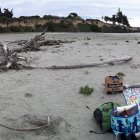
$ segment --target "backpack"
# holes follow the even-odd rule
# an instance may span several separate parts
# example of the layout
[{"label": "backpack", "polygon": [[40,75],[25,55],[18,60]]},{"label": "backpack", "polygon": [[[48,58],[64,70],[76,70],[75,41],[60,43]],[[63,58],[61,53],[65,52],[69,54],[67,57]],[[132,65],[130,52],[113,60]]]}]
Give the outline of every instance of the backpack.
[{"label": "backpack", "polygon": [[105,103],[103,104],[97,108],[95,110],[93,114],[94,117],[96,121],[99,125],[101,128],[103,133],[105,132],[109,132],[109,131],[111,132],[112,131],[111,126],[111,118],[112,110],[117,107],[120,106],[118,103],[108,102],[109,103]]}]

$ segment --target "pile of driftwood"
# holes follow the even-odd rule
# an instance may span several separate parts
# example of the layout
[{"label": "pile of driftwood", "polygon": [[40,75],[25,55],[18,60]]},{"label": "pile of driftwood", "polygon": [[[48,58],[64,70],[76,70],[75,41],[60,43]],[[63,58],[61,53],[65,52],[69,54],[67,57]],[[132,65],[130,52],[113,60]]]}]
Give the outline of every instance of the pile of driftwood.
[{"label": "pile of driftwood", "polygon": [[40,48],[37,42],[41,39],[46,32],[46,30],[44,30],[41,34],[36,36],[25,44],[25,45],[19,48],[13,49],[14,50],[9,50],[9,48],[5,45],[1,43],[0,44],[0,69],[2,70],[6,70],[11,68],[12,69],[19,69],[23,66],[17,62],[21,61],[25,60],[24,61],[26,60],[22,58],[17,56],[17,53],[20,52],[25,51],[36,50],[40,50]]},{"label": "pile of driftwood", "polygon": [[[37,44],[40,46],[47,46],[60,45],[63,43],[71,43],[75,41],[70,41],[64,40],[66,41],[58,40],[46,40],[44,36],[38,40]],[[23,46],[26,44],[27,44],[28,40],[18,40],[16,41],[8,42],[12,44],[13,43],[18,45]]]},{"label": "pile of driftwood", "polygon": [[12,52],[16,52],[29,51],[33,51],[40,50],[40,45],[38,43],[43,37],[44,39],[44,36],[46,32],[46,30],[45,30],[39,35],[37,35],[32,39],[24,44],[22,47],[18,48],[12,50]]},{"label": "pile of driftwood", "polygon": [[[12,44],[13,43],[24,47],[23,48],[22,50],[17,49],[19,50],[15,49],[14,51],[20,52],[18,51],[23,51],[23,50],[28,48],[29,49],[30,48],[33,52],[33,50],[37,50],[39,49],[40,46],[48,46],[59,45],[63,43],[71,43],[76,41],[72,41],[64,40],[65,41],[61,40],[51,40],[45,39],[45,36],[44,36],[46,29],[41,35],[37,35],[35,38],[30,41],[26,40],[19,40],[10,42],[8,42]],[[36,46],[35,49],[33,49],[35,48],[31,46]],[[37,47],[38,49],[36,49]]]},{"label": "pile of driftwood", "polygon": [[[7,46],[1,43],[0,44],[0,68],[1,70],[14,69],[19,69],[23,68],[30,69],[38,68],[43,69],[75,69],[89,67],[93,67],[102,65],[107,64],[112,64],[116,63],[127,62],[133,59],[130,57],[121,58],[117,58],[112,60],[105,61],[97,63],[84,64],[74,65],[57,66],[45,67],[28,66],[24,66],[17,62],[22,61],[26,61],[26,59],[22,58],[17,56],[17,53],[25,51],[35,51],[40,50],[40,46],[49,45],[57,45],[61,43],[66,43],[70,42],[71,44],[71,41],[63,41],[59,40],[55,41],[49,40],[45,40],[45,38],[44,36],[46,32],[46,30],[44,30],[40,35],[36,35],[34,38],[29,41],[21,40],[22,44],[25,44],[19,48],[15,48],[11,50],[9,50]],[[19,41],[18,43],[20,43]]]},{"label": "pile of driftwood", "polygon": [[38,43],[40,46],[44,46],[48,45],[46,46],[51,45],[51,46],[54,45],[60,45],[62,43],[71,43],[75,41],[69,41],[55,40],[41,40],[43,41],[39,41]]}]

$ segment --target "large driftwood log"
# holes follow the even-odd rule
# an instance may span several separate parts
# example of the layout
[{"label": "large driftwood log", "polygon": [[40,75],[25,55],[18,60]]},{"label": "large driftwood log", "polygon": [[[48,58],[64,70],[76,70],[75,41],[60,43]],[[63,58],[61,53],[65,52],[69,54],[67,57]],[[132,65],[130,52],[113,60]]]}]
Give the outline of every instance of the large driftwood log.
[{"label": "large driftwood log", "polygon": [[137,84],[124,84],[124,89],[133,88],[140,88],[140,83],[135,83]]},{"label": "large driftwood log", "polygon": [[50,45],[48,46],[56,45],[60,45],[60,41],[54,40],[42,40],[44,41],[39,41],[38,44],[39,46],[43,46]]},{"label": "large driftwood log", "polygon": [[11,69],[9,68],[14,69],[20,69],[21,67],[20,66],[22,65],[18,64],[18,61],[26,61],[24,58],[20,57],[18,57],[16,52],[12,53],[8,48],[7,46],[1,43],[0,44],[0,69],[4,70]]},{"label": "large driftwood log", "polygon": [[47,28],[39,35],[37,35],[32,39],[26,43],[23,47],[14,49],[13,48],[12,53],[15,52],[22,52],[23,51],[32,50],[37,51],[35,50],[40,50],[40,45],[39,47],[38,41],[42,38],[43,34],[44,36],[47,30]]},{"label": "large driftwood log", "polygon": [[[76,41],[70,41],[64,40],[66,41],[58,40],[47,40],[49,39],[46,40],[44,36],[40,37],[39,38],[39,39],[36,43],[40,46],[48,46],[59,45],[63,43],[71,43]],[[17,45],[24,46],[26,43],[27,45],[28,40],[16,40],[18,41],[9,42],[12,43],[16,43]],[[21,48],[20,47],[20,49],[21,49]]]},{"label": "large driftwood log", "polygon": [[1,43],[0,44],[0,68],[3,69],[9,69],[11,67],[15,67],[18,60],[16,53],[11,53],[11,52],[6,45],[5,45]]},{"label": "large driftwood log", "polygon": [[71,43],[75,41],[70,41],[64,40],[66,41],[58,40],[44,40],[46,39],[43,40],[38,42],[39,46],[46,46],[59,45],[62,43]]},{"label": "large driftwood log", "polygon": [[58,66],[44,67],[29,66],[23,66],[24,68],[31,69],[37,69],[35,68],[42,69],[50,69],[54,70],[65,69],[76,69],[90,67],[95,67],[106,64],[110,64],[119,63],[131,61],[133,58],[131,57],[125,57],[123,58],[118,58],[110,60],[104,61],[105,62],[92,63],[86,64],[72,65]]}]

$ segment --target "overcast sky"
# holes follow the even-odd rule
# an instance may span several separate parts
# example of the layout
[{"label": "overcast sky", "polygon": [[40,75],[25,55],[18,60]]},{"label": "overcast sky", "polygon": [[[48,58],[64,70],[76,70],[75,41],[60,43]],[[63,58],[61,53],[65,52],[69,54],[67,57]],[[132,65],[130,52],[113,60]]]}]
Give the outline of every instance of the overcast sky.
[{"label": "overcast sky", "polygon": [[123,13],[128,16],[129,20],[131,26],[140,26],[140,0],[0,0],[0,5],[2,9],[5,8],[13,9],[14,15],[15,17],[24,16],[38,15],[40,16],[47,15],[52,14],[50,15],[66,16],[70,13],[73,12],[77,13],[79,15],[84,18],[100,18],[101,20],[102,15],[105,16],[105,15],[110,16],[116,13],[119,7],[120,7]]}]

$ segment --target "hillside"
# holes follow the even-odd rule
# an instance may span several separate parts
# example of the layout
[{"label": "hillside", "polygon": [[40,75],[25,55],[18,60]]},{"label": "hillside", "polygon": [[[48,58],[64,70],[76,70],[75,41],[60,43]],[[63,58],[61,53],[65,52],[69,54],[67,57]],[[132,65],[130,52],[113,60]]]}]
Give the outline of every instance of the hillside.
[{"label": "hillside", "polygon": [[43,17],[37,16],[32,16],[28,17],[22,16],[18,18],[8,17],[0,16],[0,33],[13,32],[38,32],[42,31],[47,27],[49,32],[117,32],[115,33],[120,32],[118,33],[125,32],[131,32],[138,31],[137,29],[133,30],[129,27],[111,24],[106,23],[97,19],[83,19],[78,15],[75,13],[71,13],[66,17],[61,17],[49,15],[44,15]]}]

